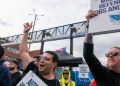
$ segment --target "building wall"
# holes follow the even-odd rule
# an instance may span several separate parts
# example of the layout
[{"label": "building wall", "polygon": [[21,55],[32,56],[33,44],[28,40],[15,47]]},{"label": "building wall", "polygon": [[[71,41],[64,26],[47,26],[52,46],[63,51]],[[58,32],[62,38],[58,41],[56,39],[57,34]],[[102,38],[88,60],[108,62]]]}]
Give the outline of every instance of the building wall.
[{"label": "building wall", "polygon": [[40,50],[36,50],[35,51],[31,51],[30,50],[29,55],[32,57],[40,55]]},{"label": "building wall", "polygon": [[[6,46],[5,48],[4,46],[4,51],[5,51],[3,56],[2,59],[9,60],[17,60],[17,58],[20,58],[20,51],[19,46]],[[29,53],[30,57],[32,57],[40,55],[40,50],[33,50],[35,51],[30,51]]]},{"label": "building wall", "polygon": [[[19,47],[17,46],[10,46],[10,50],[9,48],[10,51],[8,51],[9,46],[8,48],[8,46],[4,48],[4,54],[2,58],[4,59],[6,55],[7,56],[16,58],[20,58]],[[18,50],[18,53],[14,53],[14,52]]]}]

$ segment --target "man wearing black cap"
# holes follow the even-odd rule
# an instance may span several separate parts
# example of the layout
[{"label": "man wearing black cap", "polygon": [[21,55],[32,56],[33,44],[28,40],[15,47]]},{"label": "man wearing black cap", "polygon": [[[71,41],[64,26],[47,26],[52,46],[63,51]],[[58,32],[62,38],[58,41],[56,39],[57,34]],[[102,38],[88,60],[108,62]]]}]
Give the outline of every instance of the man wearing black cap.
[{"label": "man wearing black cap", "polygon": [[19,67],[19,62],[17,60],[13,60],[10,64],[9,66],[9,70],[11,70],[10,74],[11,72],[11,86],[16,86],[23,77],[20,72],[17,71],[17,70]]},{"label": "man wearing black cap", "polygon": [[3,64],[3,62],[6,60],[2,59],[2,57],[4,54],[4,50],[2,46],[0,44],[0,86],[11,86],[11,80],[10,73],[7,67],[6,68]]}]

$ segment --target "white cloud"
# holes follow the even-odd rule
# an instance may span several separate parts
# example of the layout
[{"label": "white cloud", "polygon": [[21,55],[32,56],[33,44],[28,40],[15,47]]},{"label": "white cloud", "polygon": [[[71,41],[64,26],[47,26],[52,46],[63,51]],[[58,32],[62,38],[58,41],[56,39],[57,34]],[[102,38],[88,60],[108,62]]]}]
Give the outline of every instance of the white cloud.
[{"label": "white cloud", "polygon": [[[38,15],[45,15],[43,16],[38,16],[39,20],[36,20],[35,28],[34,30],[36,31],[50,28],[64,25],[78,22],[85,21],[85,16],[90,8],[90,0],[1,0],[0,3],[0,28],[0,37],[6,37],[15,35],[19,34],[23,34],[23,25],[25,22],[29,22],[34,21],[35,16],[33,15],[27,15],[30,14],[34,14],[33,8],[35,11]],[[115,46],[120,46],[120,42],[119,37],[120,37],[119,33],[115,33],[113,34],[106,34],[95,36],[94,37],[94,50],[95,54],[102,64],[105,64],[106,62],[105,56],[104,55],[108,50],[110,47]],[[67,40],[61,40],[55,41],[45,42],[44,47],[44,51],[49,50],[55,51],[56,50],[67,46],[67,51],[69,54],[70,50],[70,39],[65,39]],[[73,49],[73,55],[76,57],[83,57],[83,47],[84,37],[80,37],[82,38],[74,38],[73,44],[74,42]],[[32,44],[30,50],[36,50],[40,49],[41,45],[41,43],[36,43],[38,44]]]}]

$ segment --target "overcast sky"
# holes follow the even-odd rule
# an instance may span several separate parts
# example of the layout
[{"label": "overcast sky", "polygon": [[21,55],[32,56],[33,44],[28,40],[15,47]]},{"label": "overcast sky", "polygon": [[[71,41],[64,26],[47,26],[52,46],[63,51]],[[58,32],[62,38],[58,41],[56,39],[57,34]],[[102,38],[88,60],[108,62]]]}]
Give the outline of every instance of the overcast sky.
[{"label": "overcast sky", "polygon": [[[34,30],[36,31],[50,28],[65,25],[79,22],[86,21],[85,16],[90,8],[90,0],[1,0],[0,3],[0,37],[6,37],[21,34],[23,34],[23,24],[26,22],[30,22],[34,21],[35,16],[33,15],[28,15],[30,14],[34,14],[33,8],[35,11],[38,15],[45,15],[43,16],[38,16],[38,19],[40,20],[36,20],[36,24]],[[94,36],[94,50],[95,54],[104,66],[106,63],[107,58],[105,57],[105,53],[107,53],[109,48],[113,46],[120,46],[120,42],[119,37],[120,39],[120,33],[114,33],[110,34],[107,34]],[[56,50],[67,46],[67,51],[69,54],[70,50],[70,40],[68,39],[64,40],[55,41],[45,42],[44,47],[44,51],[49,50],[55,51]],[[80,37],[82,38],[74,38],[73,55],[73,56],[78,57],[83,57],[83,47],[84,37]],[[40,49],[41,43],[36,43],[38,44],[32,44],[30,50],[36,50]]]}]

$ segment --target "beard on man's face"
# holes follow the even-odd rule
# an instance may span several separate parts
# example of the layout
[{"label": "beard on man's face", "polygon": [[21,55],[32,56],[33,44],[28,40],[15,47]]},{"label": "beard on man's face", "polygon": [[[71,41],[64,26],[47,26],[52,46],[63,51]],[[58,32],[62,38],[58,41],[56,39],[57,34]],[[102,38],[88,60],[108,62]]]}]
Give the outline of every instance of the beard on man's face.
[{"label": "beard on man's face", "polygon": [[15,69],[15,65],[14,67],[9,67],[9,70],[14,70]]}]

